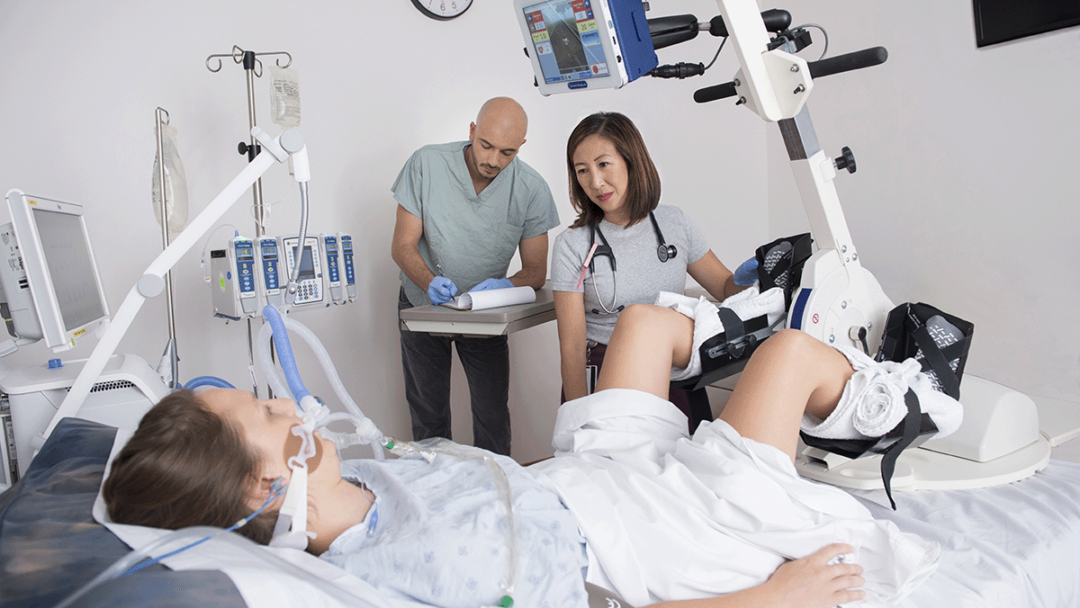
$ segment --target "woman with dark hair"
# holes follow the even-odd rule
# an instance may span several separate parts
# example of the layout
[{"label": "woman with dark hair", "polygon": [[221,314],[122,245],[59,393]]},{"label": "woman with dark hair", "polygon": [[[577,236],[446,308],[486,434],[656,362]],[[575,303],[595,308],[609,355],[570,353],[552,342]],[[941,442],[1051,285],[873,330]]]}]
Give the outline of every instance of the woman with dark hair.
[{"label": "woman with dark hair", "polygon": [[[571,202],[579,214],[570,227],[555,239],[551,274],[560,344],[563,400],[570,400],[590,393],[589,373],[594,381],[621,310],[634,303],[654,304],[660,291],[684,293],[687,272],[719,302],[741,290],[732,273],[714,254],[700,231],[678,207],[659,204],[661,193],[660,178],[638,129],[628,117],[618,113],[597,113],[584,118],[569,136],[566,155]],[[672,389],[668,398],[688,416],[692,433],[700,421],[713,419],[704,390],[689,394],[681,389]]]},{"label": "woman with dark hair", "polygon": [[[519,563],[511,584],[519,606],[585,606],[584,581],[594,570],[612,572],[611,564],[594,563],[597,542],[579,530],[578,516],[545,481],[545,465],[561,461],[559,456],[526,470],[507,458],[463,446],[455,446],[494,460],[509,480],[514,508],[513,526],[507,526],[505,507],[483,461],[452,458],[339,461],[332,443],[322,439],[318,460],[309,461],[309,529],[316,534],[307,550],[359,576],[391,597],[404,597],[436,606],[494,605],[506,586],[508,555],[513,550]],[[270,484],[278,477],[291,478],[286,460],[300,448],[290,429],[300,423],[291,400],[261,401],[242,391],[220,389],[198,394],[182,393],[164,400],[145,416],[132,439],[116,459],[103,489],[110,516],[116,522],[176,528],[197,523],[227,525],[260,507],[270,495]],[[863,585],[879,592],[926,574],[878,562],[864,580],[862,567],[849,561],[859,544],[858,556],[935,554],[932,548],[855,508],[836,520],[827,508],[812,519],[794,516],[791,538],[798,550],[774,552],[748,579],[743,568],[737,577],[721,570],[707,570],[727,595],[706,599],[689,584],[670,597],[648,590],[666,606],[725,606],[826,607],[864,599]],[[736,443],[787,464],[793,484],[815,485],[797,477],[791,464],[803,413],[825,420],[836,407],[853,372],[843,354],[800,332],[785,329],[762,344],[750,360],[717,425]],[[597,393],[564,408],[616,397],[664,413],[671,405],[663,403],[671,368],[689,364],[694,321],[672,310],[648,305],[627,307],[614,333]],[[678,581],[691,569],[672,562],[654,575],[661,581]],[[727,563],[743,564],[759,550],[747,545],[748,555],[717,555]],[[739,463],[736,477],[746,483],[757,465]],[[725,525],[702,520],[702,533],[713,534]],[[831,492],[856,505],[855,500],[835,488],[802,491]],[[748,586],[731,588],[732,581],[754,581]],[[651,523],[662,535],[665,518]],[[919,564],[933,566],[933,560],[920,555]],[[280,498],[271,503],[270,511],[280,508]],[[729,474],[717,469],[709,477]]]}]

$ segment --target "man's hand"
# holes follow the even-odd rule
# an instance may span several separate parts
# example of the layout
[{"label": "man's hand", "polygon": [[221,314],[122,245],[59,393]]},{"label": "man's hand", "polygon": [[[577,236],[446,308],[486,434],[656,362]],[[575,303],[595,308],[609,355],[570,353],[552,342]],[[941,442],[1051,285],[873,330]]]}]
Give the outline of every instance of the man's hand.
[{"label": "man's hand", "polygon": [[497,278],[489,278],[481,282],[470,290],[472,292],[483,291],[497,289],[510,288],[515,286],[508,278],[495,279]]},{"label": "man's hand", "polygon": [[442,276],[436,276],[429,284],[427,291],[429,298],[434,305],[442,304],[448,301],[457,294],[457,288],[451,280]]}]

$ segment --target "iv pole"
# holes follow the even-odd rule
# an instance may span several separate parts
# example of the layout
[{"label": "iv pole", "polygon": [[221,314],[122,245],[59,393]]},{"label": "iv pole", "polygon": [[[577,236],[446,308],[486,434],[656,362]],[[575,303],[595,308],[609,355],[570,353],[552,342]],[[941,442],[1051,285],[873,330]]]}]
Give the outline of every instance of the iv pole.
[{"label": "iv pole", "polygon": [[[234,44],[231,54],[213,54],[208,56],[205,63],[208,70],[215,73],[219,72],[223,67],[222,58],[231,58],[235,63],[243,65],[246,75],[249,127],[249,134],[256,128],[256,111],[254,97],[254,79],[262,76],[262,62],[256,57],[272,55],[284,55],[288,61],[283,67],[280,63],[280,57],[274,61],[281,68],[288,68],[292,62],[292,56],[285,51],[257,53],[250,50],[246,51]],[[264,235],[264,212],[261,177],[254,182],[252,189],[254,202],[255,226],[255,239],[257,240]],[[249,368],[252,372],[253,393],[258,397],[259,391],[254,372],[252,319],[248,318],[247,323]],[[247,154],[249,162],[254,160],[259,151],[259,145],[252,135],[247,143],[241,142],[238,147],[239,154]],[[217,67],[211,67],[211,59],[217,59]]]},{"label": "iv pole", "polygon": [[[163,140],[161,130],[163,124],[168,126],[170,118],[168,112],[159,106],[155,113],[155,130],[157,150],[158,168],[157,175],[160,197],[160,207],[162,223],[162,233],[163,251],[169,247],[171,240],[169,230],[169,221],[167,211],[167,190],[165,184],[165,172],[163,152]],[[167,312],[168,334],[169,338],[167,343],[165,355],[169,358],[170,373],[167,385],[169,389],[175,389],[178,381],[178,363],[179,359],[176,344],[176,330],[171,275],[171,270],[165,274],[165,288]]]}]

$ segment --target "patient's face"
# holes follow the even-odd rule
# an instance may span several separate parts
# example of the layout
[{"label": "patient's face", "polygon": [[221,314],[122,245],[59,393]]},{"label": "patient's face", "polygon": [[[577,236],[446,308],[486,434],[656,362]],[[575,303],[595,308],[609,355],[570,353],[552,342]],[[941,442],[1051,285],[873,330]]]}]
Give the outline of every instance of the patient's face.
[{"label": "patient's face", "polygon": [[[287,399],[259,400],[250,392],[234,389],[213,389],[199,395],[210,410],[236,424],[249,445],[259,452],[263,461],[262,477],[274,479],[279,475],[289,479],[288,459],[299,453],[302,442],[301,438],[292,434],[291,429],[303,422],[295,413],[296,407],[294,401]],[[322,439],[316,431],[316,454],[307,461],[308,470],[312,473],[319,467],[324,454],[331,454],[331,459],[336,459],[336,449],[332,442]],[[336,469],[337,462],[332,466],[323,468]]]}]

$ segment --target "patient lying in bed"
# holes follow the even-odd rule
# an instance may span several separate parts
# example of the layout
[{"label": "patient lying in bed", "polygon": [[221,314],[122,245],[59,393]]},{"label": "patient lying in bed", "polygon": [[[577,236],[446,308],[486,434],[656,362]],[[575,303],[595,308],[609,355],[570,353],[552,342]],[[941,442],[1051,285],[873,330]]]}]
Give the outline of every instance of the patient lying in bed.
[{"label": "patient lying in bed", "polygon": [[[663,430],[663,419],[679,412],[665,401],[672,367],[683,367],[690,360],[693,325],[689,318],[667,309],[636,304],[621,314],[595,395],[563,405],[559,425],[567,430],[558,456],[529,472],[507,458],[496,458],[512,486],[516,517],[508,521],[490,472],[481,460],[454,459],[339,462],[332,444],[324,440],[315,459],[309,460],[309,550],[388,593],[438,606],[494,605],[507,593],[521,606],[586,606],[584,579],[618,583],[630,602],[659,600],[687,606],[831,606],[865,599],[874,604],[905,594],[934,568],[938,547],[877,520],[841,491],[798,479],[791,464],[804,411],[824,420],[835,407],[853,371],[844,355],[798,331],[782,331],[763,343],[749,362],[719,422],[699,430],[692,440],[678,434],[659,436],[648,459],[616,442],[606,448],[603,441],[632,429]],[[102,492],[115,522],[174,529],[194,525],[230,526],[263,505],[274,479],[291,476],[286,462],[301,446],[289,430],[299,423],[291,400],[260,401],[243,391],[217,390],[197,394],[179,390],[153,408],[116,459]],[[617,523],[605,526],[575,490],[608,461],[633,465],[622,506],[632,521],[647,522],[646,539],[662,539],[668,522],[650,518],[654,496],[645,480],[683,475],[696,480],[690,495],[709,494],[699,506],[702,542],[728,536],[733,542],[697,548],[738,564],[736,576],[721,570],[704,582],[698,567],[669,559],[637,590],[610,556],[644,552],[632,541],[621,547]],[[277,513],[263,512],[238,531],[259,542],[269,542]],[[726,488],[745,495],[762,494],[768,504],[717,493]],[[769,527],[746,508],[773,511]],[[512,577],[507,566],[512,550],[520,563]],[[566,420],[591,410],[592,420]],[[672,523],[672,538],[684,529]],[[854,564],[866,558],[870,569]]]}]

